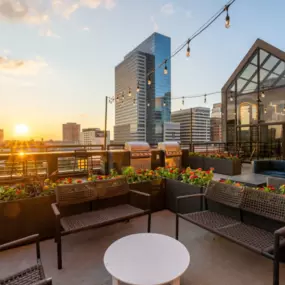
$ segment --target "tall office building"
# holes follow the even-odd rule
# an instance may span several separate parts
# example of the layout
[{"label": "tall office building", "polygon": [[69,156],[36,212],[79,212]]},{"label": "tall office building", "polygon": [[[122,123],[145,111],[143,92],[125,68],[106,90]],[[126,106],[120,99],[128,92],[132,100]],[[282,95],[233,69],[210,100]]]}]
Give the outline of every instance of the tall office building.
[{"label": "tall office building", "polygon": [[205,142],[210,141],[210,108],[202,107],[194,107],[196,108],[191,108],[183,110],[172,112],[171,117],[172,122],[180,123],[180,137],[182,145],[189,145],[190,143],[201,142]]},{"label": "tall office building", "polygon": [[4,130],[2,129],[0,129],[0,145],[4,143]]},{"label": "tall office building", "polygon": [[[115,69],[115,95],[116,99],[115,108],[115,116],[114,139],[115,143],[123,143],[127,141],[146,141],[151,144],[155,144],[163,140],[163,124],[170,121],[171,107],[171,65],[167,61],[167,69],[168,73],[164,74],[163,67],[157,69],[148,77],[148,73],[170,56],[171,52],[171,39],[158,33],[154,33],[128,54],[126,55],[124,59]],[[148,84],[149,79],[152,83]],[[137,88],[139,84],[139,91]]]},{"label": "tall office building", "polygon": [[[80,134],[80,144],[87,145],[104,145],[105,136],[104,135],[105,132],[99,128],[88,128],[86,129],[82,129],[82,131]],[[111,144],[110,143],[110,131],[107,131],[106,142],[107,145]]]},{"label": "tall office building", "polygon": [[215,103],[217,104],[213,104],[213,108],[212,110],[210,122],[211,126],[211,141],[216,142],[221,142],[222,140],[222,131],[221,112],[221,103]]},{"label": "tall office building", "polygon": [[74,142],[79,143],[80,139],[80,124],[74,123],[67,123],[62,125],[63,137],[63,141],[66,142]]}]

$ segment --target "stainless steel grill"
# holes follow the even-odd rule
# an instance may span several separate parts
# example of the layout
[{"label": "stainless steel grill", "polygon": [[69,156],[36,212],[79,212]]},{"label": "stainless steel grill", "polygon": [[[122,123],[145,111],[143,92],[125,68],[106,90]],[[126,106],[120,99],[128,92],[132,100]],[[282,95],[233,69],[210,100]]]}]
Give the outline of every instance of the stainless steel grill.
[{"label": "stainless steel grill", "polygon": [[151,152],[149,144],[146,142],[126,142],[125,145],[125,149],[129,151],[130,151],[130,164],[136,169],[144,168],[145,169],[151,169]]},{"label": "stainless steel grill", "polygon": [[165,164],[166,165],[164,166],[181,168],[182,152],[180,146],[181,145],[177,142],[162,142],[158,144],[158,149],[164,152]]}]

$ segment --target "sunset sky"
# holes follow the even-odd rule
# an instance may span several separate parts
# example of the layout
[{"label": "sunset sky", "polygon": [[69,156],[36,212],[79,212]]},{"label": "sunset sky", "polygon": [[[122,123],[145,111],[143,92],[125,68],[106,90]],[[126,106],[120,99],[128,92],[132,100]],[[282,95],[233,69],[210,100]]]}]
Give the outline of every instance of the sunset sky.
[{"label": "sunset sky", "polygon": [[[23,124],[29,127],[28,138],[61,139],[61,124],[67,122],[77,122],[83,127],[104,127],[105,96],[114,96],[114,67],[123,59],[124,55],[155,31],[171,37],[173,51],[225,4],[227,0],[70,0],[0,0],[0,126],[5,132],[5,139],[15,138],[14,130],[16,125]],[[191,57],[186,61],[185,50],[172,60],[172,97],[178,97],[198,94],[220,90],[237,65],[258,37],[285,51],[284,20],[285,0],[237,0],[230,9],[231,29],[224,29],[224,15],[208,30],[191,43]],[[184,107],[205,106],[202,98],[186,100]],[[109,116],[108,128],[113,132],[114,118],[114,105],[109,105]],[[208,97],[206,106],[211,107],[213,103],[220,102],[220,95]],[[181,100],[173,100],[172,111],[182,108]]]}]

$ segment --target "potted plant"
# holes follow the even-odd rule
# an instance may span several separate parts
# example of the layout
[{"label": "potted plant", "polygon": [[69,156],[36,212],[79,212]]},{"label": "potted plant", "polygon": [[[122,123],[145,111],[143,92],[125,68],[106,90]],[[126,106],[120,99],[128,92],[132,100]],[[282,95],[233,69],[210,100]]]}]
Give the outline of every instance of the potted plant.
[{"label": "potted plant", "polygon": [[211,168],[211,167],[215,169],[214,172],[217,173],[231,176],[236,175],[240,175],[241,173],[241,162],[238,156],[227,155],[218,153],[214,154],[212,154],[207,157],[204,158],[204,169],[207,170]]},{"label": "potted plant", "polygon": [[115,169],[111,169],[109,175],[90,175],[88,178],[88,183],[87,187],[91,187],[95,188],[94,191],[96,190],[97,191],[98,199],[101,199],[110,198],[122,195],[127,193],[128,189],[125,187],[126,185],[124,176],[120,175],[118,175],[117,171]]},{"label": "potted plant", "polygon": [[55,202],[55,198],[54,191],[56,184],[46,179],[44,183],[38,183],[18,184],[10,186],[0,186],[0,230],[1,234],[0,239],[0,244],[21,238],[35,233],[39,233],[41,238],[48,238],[53,236],[54,232],[54,216],[51,209],[51,204]]},{"label": "potted plant", "polygon": [[[213,176],[213,169],[207,170],[209,171],[204,171],[200,168],[193,170],[190,168],[181,171],[179,178],[179,180],[175,180],[167,179],[166,184],[166,204],[168,209],[174,212],[177,212],[177,197],[187,195],[203,193],[206,186]],[[179,213],[187,213],[199,211],[201,207],[202,199],[184,199],[179,205]]]},{"label": "potted plant", "polygon": [[201,153],[191,152],[189,154],[189,159],[188,164],[190,168],[195,169],[201,168],[204,169],[204,159],[205,155]]},{"label": "potted plant", "polygon": [[[132,166],[127,167],[123,170],[123,174],[126,178],[129,185],[130,189],[140,191],[151,195],[151,209],[153,212],[162,210],[165,208],[164,203],[164,184],[162,179],[158,172],[156,171],[145,169],[141,169],[135,170]],[[141,201],[137,201],[141,207],[145,208],[148,205],[141,205]]]}]

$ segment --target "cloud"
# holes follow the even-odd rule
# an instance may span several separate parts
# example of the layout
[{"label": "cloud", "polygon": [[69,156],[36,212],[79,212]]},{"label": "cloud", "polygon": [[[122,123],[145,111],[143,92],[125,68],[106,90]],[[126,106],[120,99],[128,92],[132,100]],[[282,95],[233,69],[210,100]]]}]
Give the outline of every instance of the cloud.
[{"label": "cloud", "polygon": [[158,31],[159,28],[154,16],[151,16],[151,21],[153,25],[153,29],[155,32]]},{"label": "cloud", "polygon": [[10,59],[6,57],[1,57],[0,55],[0,72],[1,72],[14,75],[35,75],[39,73],[42,69],[48,66],[47,62],[42,58],[38,57],[37,56],[35,60],[24,60]]},{"label": "cloud", "polygon": [[86,26],[81,29],[84,31],[85,31],[89,32],[90,30],[90,28]]},{"label": "cloud", "polygon": [[0,0],[0,18],[3,18],[7,20],[20,22],[24,22],[29,24],[33,24],[37,25],[45,22],[48,21],[49,17],[46,13],[39,12],[37,8],[32,6],[30,2],[32,0]]},{"label": "cloud", "polygon": [[69,1],[57,0],[52,0],[52,7],[55,13],[62,15],[67,19],[69,19],[72,14],[80,8],[84,8],[95,9],[99,7],[100,5],[104,5],[105,8],[109,10],[113,9],[116,5],[116,0],[73,0]]},{"label": "cloud", "polygon": [[168,4],[163,5],[161,9],[161,12],[166,15],[172,15],[174,12],[174,8],[172,3],[168,3]]},{"label": "cloud", "polygon": [[40,36],[46,37],[59,38],[61,37],[55,33],[50,29],[48,29],[46,30],[40,31]]},{"label": "cloud", "polygon": [[105,0],[105,8],[109,10],[114,8],[116,5],[116,4],[115,0]]},{"label": "cloud", "polygon": [[4,48],[3,53],[7,55],[11,54],[11,51],[7,49],[5,49]]}]

